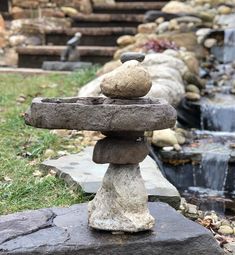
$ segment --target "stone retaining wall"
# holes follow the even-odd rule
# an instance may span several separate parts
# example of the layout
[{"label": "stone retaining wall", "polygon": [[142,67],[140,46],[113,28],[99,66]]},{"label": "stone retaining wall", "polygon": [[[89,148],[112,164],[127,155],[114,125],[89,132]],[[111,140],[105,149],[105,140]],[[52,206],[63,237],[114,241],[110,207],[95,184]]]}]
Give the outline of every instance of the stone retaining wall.
[{"label": "stone retaining wall", "polygon": [[59,17],[63,18],[63,17],[76,15],[76,13],[83,13],[88,14],[92,12],[92,4],[112,4],[116,2],[113,0],[12,0],[12,4],[11,13],[14,19],[28,18],[47,17]]}]

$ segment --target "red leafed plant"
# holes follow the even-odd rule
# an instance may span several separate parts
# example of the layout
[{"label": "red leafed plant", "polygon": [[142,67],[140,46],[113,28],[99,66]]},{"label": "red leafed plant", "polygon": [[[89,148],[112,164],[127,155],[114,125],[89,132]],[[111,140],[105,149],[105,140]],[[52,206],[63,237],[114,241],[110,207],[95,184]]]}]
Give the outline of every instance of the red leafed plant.
[{"label": "red leafed plant", "polygon": [[144,49],[146,49],[148,51],[153,50],[151,51],[158,52],[162,52],[166,50],[167,49],[172,49],[177,50],[178,48],[176,44],[174,42],[166,40],[150,40],[143,45]]}]

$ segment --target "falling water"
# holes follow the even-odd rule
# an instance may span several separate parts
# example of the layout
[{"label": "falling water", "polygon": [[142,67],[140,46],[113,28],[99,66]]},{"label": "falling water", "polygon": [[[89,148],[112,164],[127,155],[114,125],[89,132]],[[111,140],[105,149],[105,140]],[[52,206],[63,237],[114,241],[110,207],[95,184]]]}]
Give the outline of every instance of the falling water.
[{"label": "falling water", "polygon": [[204,174],[205,188],[212,189],[210,190],[224,191],[228,172],[228,162],[230,157],[229,153],[228,153],[207,152],[202,155],[201,167],[202,171]]},{"label": "falling water", "polygon": [[235,57],[235,29],[226,29],[224,32],[224,53],[223,60],[224,58],[224,63],[226,63],[234,61]]},{"label": "falling water", "polygon": [[201,128],[202,130],[223,131],[231,132],[235,131],[235,105],[226,105],[206,104],[206,103],[201,105]]}]

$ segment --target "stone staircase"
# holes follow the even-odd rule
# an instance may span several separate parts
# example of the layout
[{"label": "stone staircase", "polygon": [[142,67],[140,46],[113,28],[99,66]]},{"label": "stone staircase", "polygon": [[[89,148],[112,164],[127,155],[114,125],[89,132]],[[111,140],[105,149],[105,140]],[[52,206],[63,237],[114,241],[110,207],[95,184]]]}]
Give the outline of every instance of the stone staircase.
[{"label": "stone staircase", "polygon": [[51,61],[56,61],[60,59],[61,52],[65,49],[65,45],[68,39],[72,37],[77,32],[81,32],[83,35],[79,49],[81,57],[81,61],[90,61],[90,62],[103,64],[108,61],[111,60],[116,49],[116,39],[122,35],[132,35],[136,34],[137,26],[144,22],[144,13],[149,10],[160,10],[168,1],[146,1],[116,0],[116,5],[93,5],[93,14],[78,14],[72,17],[72,27],[68,29],[63,29],[61,28],[45,31],[45,45],[41,46],[36,46],[18,47],[17,50],[19,56],[18,67],[40,68],[44,60]]}]

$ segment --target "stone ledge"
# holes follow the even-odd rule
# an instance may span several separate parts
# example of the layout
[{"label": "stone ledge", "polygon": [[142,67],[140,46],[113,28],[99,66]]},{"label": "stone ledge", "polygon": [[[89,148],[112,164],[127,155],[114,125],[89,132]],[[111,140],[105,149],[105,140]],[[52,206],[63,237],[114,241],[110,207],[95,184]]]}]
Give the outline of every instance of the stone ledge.
[{"label": "stone ledge", "polygon": [[[84,255],[93,255],[97,254],[102,255],[112,254],[119,255],[164,255],[184,255],[188,254],[193,255],[222,255],[223,252],[209,231],[198,224],[191,221],[185,218],[169,206],[163,203],[149,203],[149,208],[151,213],[156,219],[156,225],[152,231],[144,232],[136,234],[129,234],[113,235],[109,232],[97,231],[88,228],[87,221],[87,204],[74,205],[68,208],[52,208],[13,214],[0,217],[0,236],[4,235],[9,237],[0,241],[0,255],[24,255],[34,254],[41,255],[45,254],[50,255],[54,254],[65,255],[71,255],[75,254]],[[37,222],[36,228],[32,227]]]}]

